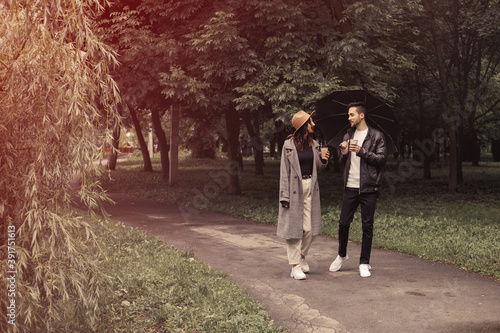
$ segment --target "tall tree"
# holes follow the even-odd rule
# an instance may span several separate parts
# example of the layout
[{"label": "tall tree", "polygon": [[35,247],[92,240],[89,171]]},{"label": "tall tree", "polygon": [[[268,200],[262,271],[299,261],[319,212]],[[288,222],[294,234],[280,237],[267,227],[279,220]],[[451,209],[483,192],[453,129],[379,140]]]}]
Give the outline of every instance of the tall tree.
[{"label": "tall tree", "polygon": [[[0,3],[0,115],[2,119],[0,149],[0,269],[1,273],[0,288],[7,291],[6,276],[15,274],[15,295],[2,296],[0,305],[1,331],[7,332],[7,308],[14,300],[16,316],[13,331],[36,332],[51,331],[56,321],[74,319],[91,320],[98,305],[101,277],[92,257],[78,251],[80,244],[95,241],[89,226],[74,216],[69,207],[72,201],[70,182],[76,175],[80,175],[81,185],[75,195],[93,211],[106,197],[97,180],[101,168],[93,162],[102,155],[101,147],[111,141],[112,123],[120,124],[115,105],[119,100],[117,87],[109,73],[116,61],[115,54],[95,35],[92,17],[102,8],[98,0],[75,0],[68,2],[44,0],[32,2],[11,0]],[[10,246],[15,248],[14,259],[7,257],[7,234]],[[76,308],[67,308],[67,299],[75,300]]]},{"label": "tall tree", "polygon": [[434,49],[434,57],[437,68],[432,65],[432,57],[428,68],[435,68],[440,85],[445,106],[444,119],[448,126],[448,135],[450,142],[450,175],[449,186],[451,191],[455,191],[458,184],[463,181],[462,162],[464,158],[471,160],[477,166],[479,159],[478,133],[484,125],[480,122],[483,117],[478,115],[487,114],[494,110],[496,105],[494,85],[495,78],[500,72],[500,38],[500,29],[497,23],[500,13],[499,1],[479,0],[464,1],[460,0],[450,0],[442,2],[436,2],[429,0],[422,0],[426,13],[430,19],[427,33],[431,36]]},{"label": "tall tree", "polygon": [[[168,65],[166,61],[169,48],[162,39],[161,32],[155,24],[155,18],[142,9],[143,2],[125,0],[115,1],[99,18],[100,26],[100,33],[104,40],[118,52],[120,65],[113,73],[122,94],[124,103],[128,112],[138,109],[149,109],[151,113],[151,121],[157,138],[161,157],[163,178],[167,181],[169,172],[168,156],[170,147],[161,122],[161,117],[169,107],[161,96],[159,84],[159,72]],[[138,137],[142,136],[141,121],[133,123]],[[150,164],[149,155],[143,154],[145,166]],[[140,148],[145,152],[145,147]]]},{"label": "tall tree", "polygon": [[137,134],[137,137],[142,156],[143,156],[144,166],[143,171],[152,172],[153,170],[152,164],[150,156],[151,152],[148,151],[148,147],[143,135],[142,131],[142,127],[139,119],[137,115],[137,110],[134,108],[129,108],[129,112],[133,123],[134,128]]}]

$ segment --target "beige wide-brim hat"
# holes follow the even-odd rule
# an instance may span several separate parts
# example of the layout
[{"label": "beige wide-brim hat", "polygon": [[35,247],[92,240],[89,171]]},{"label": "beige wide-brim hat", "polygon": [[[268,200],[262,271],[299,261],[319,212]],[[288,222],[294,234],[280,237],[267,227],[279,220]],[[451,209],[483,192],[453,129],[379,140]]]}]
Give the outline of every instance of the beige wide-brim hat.
[{"label": "beige wide-brim hat", "polygon": [[309,114],[304,111],[298,111],[293,117],[291,122],[295,129],[295,131],[294,133],[308,121],[310,117],[314,116],[316,111],[314,111],[310,114]]}]

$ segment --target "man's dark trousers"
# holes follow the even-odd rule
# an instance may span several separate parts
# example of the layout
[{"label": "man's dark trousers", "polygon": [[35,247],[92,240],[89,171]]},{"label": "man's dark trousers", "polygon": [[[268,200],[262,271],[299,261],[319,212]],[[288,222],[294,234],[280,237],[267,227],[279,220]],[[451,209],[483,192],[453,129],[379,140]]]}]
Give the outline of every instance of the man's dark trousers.
[{"label": "man's dark trousers", "polygon": [[339,223],[339,248],[338,252],[339,256],[344,257],[346,256],[350,225],[353,220],[354,215],[358,207],[361,206],[362,229],[363,233],[362,240],[362,246],[360,260],[360,264],[369,264],[370,259],[373,235],[374,214],[375,210],[376,202],[379,193],[377,192],[360,193],[358,188],[346,188],[344,193],[341,213]]}]

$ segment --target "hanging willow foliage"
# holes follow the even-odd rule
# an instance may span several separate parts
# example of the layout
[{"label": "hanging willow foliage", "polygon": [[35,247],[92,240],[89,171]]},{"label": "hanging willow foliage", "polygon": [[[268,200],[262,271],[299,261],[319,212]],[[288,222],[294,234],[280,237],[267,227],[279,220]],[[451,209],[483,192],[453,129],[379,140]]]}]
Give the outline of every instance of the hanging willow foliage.
[{"label": "hanging willow foliage", "polygon": [[0,3],[0,216],[1,325],[0,331],[25,332],[52,331],[55,323],[67,317],[77,314],[91,322],[98,305],[102,278],[90,255],[84,255],[80,250],[83,243],[96,245],[90,227],[73,216],[69,208],[72,200],[70,182],[79,174],[82,184],[75,195],[91,210],[95,210],[106,197],[96,179],[101,169],[93,161],[100,159],[101,147],[111,140],[112,124],[120,124],[115,105],[119,102],[118,88],[108,72],[117,64],[115,54],[95,35],[93,16],[103,9],[101,0],[40,0],[36,1],[6,0]]}]

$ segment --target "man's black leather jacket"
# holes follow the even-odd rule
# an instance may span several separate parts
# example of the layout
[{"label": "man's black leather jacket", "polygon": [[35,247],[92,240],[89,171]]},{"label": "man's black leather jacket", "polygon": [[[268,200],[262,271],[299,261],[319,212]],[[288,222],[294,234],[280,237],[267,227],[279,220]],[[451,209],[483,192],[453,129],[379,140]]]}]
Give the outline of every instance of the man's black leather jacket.
[{"label": "man's black leather jacket", "polygon": [[[382,169],[386,162],[387,156],[384,135],[378,130],[369,126],[368,132],[360,150],[357,154],[361,159],[360,166],[360,193],[375,192],[380,190],[382,182]],[[340,163],[344,165],[344,187],[346,186],[348,178],[351,161],[351,153],[349,152],[346,154],[340,156]],[[342,140],[346,141],[350,139],[354,136],[355,128],[350,128]]]}]

